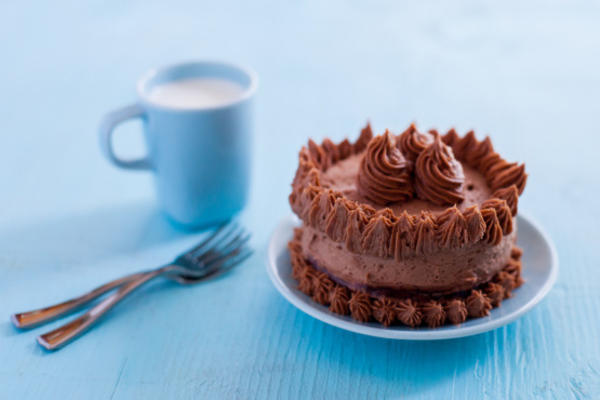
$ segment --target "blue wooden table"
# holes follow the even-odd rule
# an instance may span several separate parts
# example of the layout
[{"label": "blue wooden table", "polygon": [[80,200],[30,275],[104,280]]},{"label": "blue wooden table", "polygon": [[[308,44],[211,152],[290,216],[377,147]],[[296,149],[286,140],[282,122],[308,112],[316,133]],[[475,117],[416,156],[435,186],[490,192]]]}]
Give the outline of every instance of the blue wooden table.
[{"label": "blue wooden table", "polygon": [[[600,144],[600,4],[576,0],[562,5],[544,1],[485,3],[477,0],[452,2],[358,2],[336,1],[100,2],[3,2],[0,6],[0,316],[0,399],[258,398],[583,399],[600,399],[600,259],[598,255],[600,194],[598,151]],[[495,331],[464,339],[424,343],[391,341],[355,335],[315,321],[289,305],[271,286],[265,270],[265,254],[270,231],[290,211],[286,201],[299,147],[309,138],[354,136],[368,118],[379,133],[387,127],[398,131],[414,120],[422,127],[475,129],[480,136],[490,133],[498,150],[508,158],[527,162],[530,179],[520,207],[541,222],[557,245],[561,266],[559,281],[546,300],[520,320]],[[221,59],[254,66],[261,78],[251,200],[241,219],[253,232],[254,257],[227,275],[190,289],[158,281],[122,304],[85,337],[55,354],[43,351],[33,340],[43,329],[19,333],[9,324],[8,314],[56,302],[126,273],[160,264],[199,239],[199,235],[177,231],[156,209],[150,175],[115,170],[100,155],[95,134],[102,113],[134,100],[134,80],[148,68],[187,59]],[[117,146],[125,156],[143,153],[138,125],[131,123],[118,138]]]}]

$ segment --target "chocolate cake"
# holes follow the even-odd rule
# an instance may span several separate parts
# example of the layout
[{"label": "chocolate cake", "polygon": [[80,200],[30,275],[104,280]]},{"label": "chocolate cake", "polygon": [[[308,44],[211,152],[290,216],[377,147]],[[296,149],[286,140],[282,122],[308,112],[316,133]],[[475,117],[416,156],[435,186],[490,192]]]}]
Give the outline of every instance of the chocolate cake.
[{"label": "chocolate cake", "polygon": [[437,131],[421,132],[413,125],[397,136],[388,131],[375,137],[367,124],[354,144],[347,140],[337,144],[326,138],[320,145],[311,140],[301,151],[289,201],[293,210],[303,222],[295,231],[289,246],[294,277],[300,290],[336,314],[349,315],[361,322],[375,320],[384,325],[402,324],[414,327],[424,325],[434,328],[447,323],[460,324],[467,319],[485,316],[521,285],[521,250],[516,247],[518,199],[527,181],[524,165],[508,162],[495,152],[488,136],[480,142],[472,131],[461,137],[453,129],[441,136]]}]

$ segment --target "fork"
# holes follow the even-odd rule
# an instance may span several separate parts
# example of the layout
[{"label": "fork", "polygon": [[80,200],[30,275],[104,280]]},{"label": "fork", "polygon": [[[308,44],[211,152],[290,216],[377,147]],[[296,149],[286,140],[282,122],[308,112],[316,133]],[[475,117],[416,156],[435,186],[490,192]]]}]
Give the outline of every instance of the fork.
[{"label": "fork", "polygon": [[103,300],[79,317],[64,325],[37,337],[37,342],[48,350],[55,350],[81,336],[112,308],[139,287],[158,277],[164,277],[185,285],[197,283],[205,278],[218,272],[223,272],[242,262],[251,255],[252,251],[247,245],[250,235],[235,223],[222,225],[218,228],[202,242],[178,256],[172,262],[154,269],[128,275],[104,284],[81,296],[44,308],[11,315],[11,320],[16,327],[25,329],[37,326],[74,312],[104,294],[116,289],[116,292]]}]

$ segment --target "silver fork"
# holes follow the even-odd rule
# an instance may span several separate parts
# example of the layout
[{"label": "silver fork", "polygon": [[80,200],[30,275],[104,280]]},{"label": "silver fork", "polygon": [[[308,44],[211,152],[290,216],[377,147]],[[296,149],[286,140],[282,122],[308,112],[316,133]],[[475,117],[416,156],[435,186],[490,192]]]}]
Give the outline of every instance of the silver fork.
[{"label": "silver fork", "polygon": [[113,307],[136,289],[155,278],[162,276],[182,284],[194,284],[215,273],[227,270],[240,263],[253,253],[247,245],[250,235],[242,228],[234,223],[223,225],[199,244],[178,256],[174,261],[166,265],[151,270],[135,273],[104,284],[81,296],[44,308],[11,315],[11,319],[14,325],[19,328],[30,328],[53,320],[61,316],[74,312],[95,299],[112,290],[117,289],[114,293],[100,302],[78,318],[50,332],[38,336],[37,340],[40,345],[49,350],[56,350],[82,335]]}]

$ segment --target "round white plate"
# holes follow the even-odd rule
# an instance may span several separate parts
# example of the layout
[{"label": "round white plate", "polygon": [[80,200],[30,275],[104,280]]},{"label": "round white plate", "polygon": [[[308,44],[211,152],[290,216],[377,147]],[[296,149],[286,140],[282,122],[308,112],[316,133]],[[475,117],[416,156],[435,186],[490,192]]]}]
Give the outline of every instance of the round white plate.
[{"label": "round white plate", "polygon": [[299,225],[299,220],[293,215],[282,220],[273,233],[269,244],[268,255],[268,273],[277,290],[292,304],[307,314],[328,324],[356,333],[391,339],[410,340],[436,340],[463,337],[482,333],[510,323],[528,311],[543,299],[556,281],[558,270],[558,258],[552,242],[542,229],[529,218],[519,214],[517,218],[519,231],[517,243],[523,250],[523,270],[522,275],[526,283],[516,290],[511,298],[503,300],[501,307],[493,309],[488,317],[471,319],[458,326],[448,325],[438,328],[411,328],[404,326],[394,326],[386,328],[377,323],[360,323],[347,316],[341,316],[330,311],[324,306],[317,303],[297,289],[297,282],[291,277],[291,267],[287,244],[293,235],[293,228]]}]

